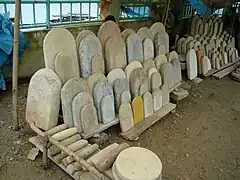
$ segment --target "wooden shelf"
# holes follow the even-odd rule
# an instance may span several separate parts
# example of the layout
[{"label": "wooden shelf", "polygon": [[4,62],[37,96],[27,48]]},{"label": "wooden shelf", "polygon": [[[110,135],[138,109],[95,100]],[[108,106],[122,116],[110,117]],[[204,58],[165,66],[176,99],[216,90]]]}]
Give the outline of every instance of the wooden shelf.
[{"label": "wooden shelf", "polygon": [[132,141],[139,137],[143,132],[154,124],[162,118],[168,114],[176,108],[176,104],[169,103],[161,108],[152,115],[144,119],[144,120],[137,124],[131,129],[123,133],[121,133],[121,136],[125,138],[126,140],[130,140]]}]

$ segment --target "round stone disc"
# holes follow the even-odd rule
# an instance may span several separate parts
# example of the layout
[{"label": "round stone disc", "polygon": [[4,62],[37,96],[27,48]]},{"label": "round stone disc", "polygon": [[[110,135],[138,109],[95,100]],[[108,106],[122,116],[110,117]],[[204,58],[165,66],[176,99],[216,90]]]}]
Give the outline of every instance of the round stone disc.
[{"label": "round stone disc", "polygon": [[113,173],[116,180],[134,180],[138,179],[151,180],[160,180],[161,176],[162,168],[162,164],[158,156],[151,151],[147,149],[139,147],[131,147],[122,151],[118,156],[114,164],[113,169]]}]

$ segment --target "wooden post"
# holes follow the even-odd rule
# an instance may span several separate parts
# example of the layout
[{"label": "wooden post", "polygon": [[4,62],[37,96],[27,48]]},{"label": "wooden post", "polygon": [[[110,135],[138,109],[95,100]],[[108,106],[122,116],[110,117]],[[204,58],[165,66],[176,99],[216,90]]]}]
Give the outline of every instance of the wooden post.
[{"label": "wooden post", "polygon": [[16,124],[15,127],[16,131],[17,130],[19,129],[18,110],[17,106],[18,102],[17,100],[18,96],[18,65],[19,47],[19,26],[20,20],[21,4],[21,0],[15,0],[15,11],[14,30],[14,39],[13,58],[13,65],[12,84],[12,105],[13,119]]},{"label": "wooden post", "polygon": [[165,6],[164,15],[164,21],[163,22],[164,26],[166,26],[168,17],[169,8],[171,1],[172,0],[167,0],[167,5]]}]

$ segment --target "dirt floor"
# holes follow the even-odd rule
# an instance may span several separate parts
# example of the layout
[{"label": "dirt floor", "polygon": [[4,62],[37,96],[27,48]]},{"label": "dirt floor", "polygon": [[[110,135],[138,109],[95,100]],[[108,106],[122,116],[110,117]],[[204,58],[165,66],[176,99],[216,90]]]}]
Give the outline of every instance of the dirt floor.
[{"label": "dirt floor", "polygon": [[[227,77],[221,80],[207,79],[197,86],[191,88],[189,97],[179,103],[176,112],[164,118],[140,136],[139,140],[129,144],[148,148],[157,154],[161,158],[163,165],[163,180],[240,180],[240,84]],[[43,170],[41,163],[41,155],[33,162],[26,158],[32,146],[27,140],[33,133],[24,121],[24,117],[28,83],[24,83],[20,85],[19,100],[19,111],[21,123],[21,127],[20,131],[16,132],[13,127],[14,123],[12,119],[11,110],[11,89],[7,92],[0,94],[0,179],[17,180],[50,180],[54,179],[63,180],[72,179],[55,165],[51,163],[48,170]],[[119,126],[111,127],[107,132],[109,135],[109,143],[116,142],[125,142],[119,135],[120,130]]]}]

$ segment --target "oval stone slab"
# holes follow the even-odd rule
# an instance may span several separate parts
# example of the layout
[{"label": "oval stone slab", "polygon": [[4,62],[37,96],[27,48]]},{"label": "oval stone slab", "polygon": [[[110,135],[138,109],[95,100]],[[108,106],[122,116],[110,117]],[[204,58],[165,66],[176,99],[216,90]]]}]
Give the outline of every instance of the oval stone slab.
[{"label": "oval stone slab", "polygon": [[186,57],[187,70],[187,74],[189,79],[192,80],[197,77],[197,61],[196,52],[192,49],[188,51]]},{"label": "oval stone slab", "polygon": [[135,33],[135,31],[131,29],[125,29],[121,34],[122,38],[124,41],[125,42],[127,38],[130,34]]},{"label": "oval stone slab", "polygon": [[128,103],[123,103],[125,104],[121,104],[119,111],[119,117],[121,130],[123,133],[134,127],[133,113],[132,110],[131,105]]},{"label": "oval stone slab", "polygon": [[82,129],[84,134],[88,134],[92,132],[98,128],[98,122],[96,110],[95,106],[92,104],[88,104],[84,106],[81,111],[81,123]]},{"label": "oval stone slab", "polygon": [[147,38],[143,40],[143,50],[144,60],[153,59],[154,57],[154,46],[152,40],[149,38]]},{"label": "oval stone slab", "polygon": [[152,115],[153,113],[153,99],[151,93],[148,92],[143,95],[144,107],[144,114],[145,118],[146,118]]},{"label": "oval stone slab", "polygon": [[27,102],[26,109],[26,121],[35,123],[37,127],[42,128],[40,129],[48,130],[56,126],[58,122],[58,118],[60,102],[60,95],[61,87],[62,85],[60,80],[56,74],[50,69],[40,69],[33,75],[30,81],[28,92]]},{"label": "oval stone slab", "polygon": [[114,100],[113,96],[109,95],[106,95],[106,96],[102,98],[101,103],[101,119],[104,124],[108,123],[114,120],[115,118],[115,113]]},{"label": "oval stone slab", "polygon": [[138,68],[142,68],[142,64],[141,63],[137,61],[134,61],[130,63],[130,65],[129,63],[125,69],[125,73],[128,80],[129,80],[133,70]]},{"label": "oval stone slab", "polygon": [[92,93],[94,88],[98,81],[105,81],[103,80],[107,81],[107,79],[104,74],[100,73],[95,73],[91,75],[87,80],[88,86],[91,93]]},{"label": "oval stone slab", "polygon": [[122,69],[126,67],[127,65],[126,51],[126,47],[124,42],[122,38],[117,36],[112,36],[114,37],[110,37],[106,42],[105,47],[105,58],[106,68],[107,72],[109,72],[114,69],[117,68],[122,68]]},{"label": "oval stone slab", "polygon": [[79,133],[82,133],[82,120],[84,119],[81,119],[81,112],[83,107],[89,104],[93,104],[93,99],[91,95],[90,96],[89,92],[81,92],[75,96],[72,102],[72,107],[73,119],[74,125],[78,130]]},{"label": "oval stone slab", "polygon": [[101,103],[102,99],[106,96],[111,96],[113,100],[113,108],[114,106],[114,99],[112,86],[107,82],[105,81],[102,81],[98,82],[95,86],[93,90],[93,93],[94,103],[97,110],[98,118],[99,122],[103,122],[101,118],[102,117],[101,114]]},{"label": "oval stone slab", "polygon": [[108,81],[113,87],[113,85],[115,81],[115,80],[120,79],[126,79],[126,76],[123,70],[119,68],[115,69],[113,69],[107,76]]},{"label": "oval stone slab", "polygon": [[96,36],[92,31],[88,30],[82,30],[78,35],[76,38],[76,42],[77,46],[78,47],[80,43],[87,35],[91,35]]},{"label": "oval stone slab", "polygon": [[129,35],[126,40],[127,53],[127,57],[128,63],[130,63],[134,61],[137,61],[142,62],[144,58],[143,57],[143,47],[141,39],[136,33],[133,33]]},{"label": "oval stone slab", "polygon": [[83,92],[89,92],[89,89],[87,83],[84,79],[80,78],[74,78],[69,80],[68,80],[64,85],[61,90],[61,101],[62,105],[63,117],[65,123],[68,124],[68,127],[73,127],[74,123],[73,124],[72,106],[72,102],[74,98],[78,93]]},{"label": "oval stone slab", "polygon": [[152,41],[153,37],[153,36],[150,30],[146,27],[144,27],[140,28],[137,32],[137,33],[143,41],[145,39],[147,38],[150,38]]},{"label": "oval stone slab", "polygon": [[79,54],[80,65],[81,73],[80,71],[81,77],[82,77],[86,79],[92,75],[92,59],[96,54],[102,55],[102,49],[101,44],[98,38],[94,36],[90,35],[88,35],[80,42],[78,50]]},{"label": "oval stone slab", "polygon": [[51,69],[55,71],[55,58],[60,52],[64,52],[66,56],[68,56],[73,62],[75,61],[74,65],[75,64],[76,64],[78,60],[76,48],[76,43],[74,38],[70,32],[66,29],[62,28],[55,28],[48,32],[48,33],[45,37],[43,43],[43,50],[45,66],[46,68]]},{"label": "oval stone slab", "polygon": [[153,103],[153,108],[154,112],[159,110],[163,105],[163,97],[162,97],[163,95],[160,89],[154,89],[153,93],[152,91]]},{"label": "oval stone slab", "polygon": [[143,100],[141,96],[138,96],[134,98],[132,102],[132,108],[133,112],[134,122],[135,125],[142,121],[143,119],[144,121],[144,109]]},{"label": "oval stone slab", "polygon": [[96,54],[98,55],[95,55],[92,59],[92,74],[96,73],[100,73],[105,74],[105,63],[103,58],[102,55]]},{"label": "oval stone slab", "polygon": [[70,79],[74,78],[75,77],[79,77],[79,70],[78,61],[77,63],[76,59],[72,59],[63,52],[61,52],[56,56],[55,63],[55,72],[56,72],[60,79],[63,84]]},{"label": "oval stone slab", "polygon": [[111,21],[106,21],[108,22],[104,22],[100,27],[98,31],[98,34],[97,35],[101,43],[103,52],[105,52],[105,45],[107,41],[109,38],[114,36],[121,37],[121,33],[119,28],[117,24],[115,22]]}]

